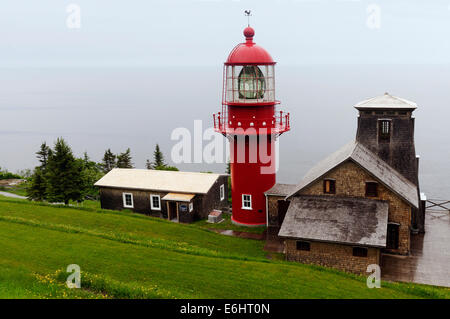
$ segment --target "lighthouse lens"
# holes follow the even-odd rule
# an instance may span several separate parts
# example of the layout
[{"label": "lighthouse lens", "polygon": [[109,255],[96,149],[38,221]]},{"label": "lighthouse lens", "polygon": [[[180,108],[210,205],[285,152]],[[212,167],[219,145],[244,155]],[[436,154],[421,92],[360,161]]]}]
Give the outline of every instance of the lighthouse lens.
[{"label": "lighthouse lens", "polygon": [[265,80],[264,76],[262,72],[258,66],[244,66],[241,71],[238,78],[239,94],[239,99],[261,99],[264,97],[265,89]]}]

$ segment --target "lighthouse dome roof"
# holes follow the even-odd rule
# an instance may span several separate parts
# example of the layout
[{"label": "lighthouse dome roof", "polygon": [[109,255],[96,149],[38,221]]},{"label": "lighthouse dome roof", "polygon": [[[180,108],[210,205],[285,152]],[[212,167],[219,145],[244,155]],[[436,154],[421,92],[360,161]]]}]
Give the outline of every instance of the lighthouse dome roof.
[{"label": "lighthouse dome roof", "polygon": [[243,32],[247,42],[238,44],[230,53],[225,64],[228,65],[246,65],[251,64],[266,65],[275,64],[275,63],[271,56],[265,49],[260,46],[256,45],[253,41],[253,37],[255,33],[254,29],[250,27],[245,28]]}]

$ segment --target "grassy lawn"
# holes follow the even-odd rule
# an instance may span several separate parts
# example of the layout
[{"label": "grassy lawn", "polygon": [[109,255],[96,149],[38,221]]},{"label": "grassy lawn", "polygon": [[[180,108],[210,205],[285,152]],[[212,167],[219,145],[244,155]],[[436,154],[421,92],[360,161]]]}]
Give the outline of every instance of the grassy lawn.
[{"label": "grassy lawn", "polygon": [[224,214],[226,213],[222,214],[224,220],[222,222],[215,224],[208,223],[206,220],[200,220],[193,223],[193,225],[204,228],[208,229],[229,230],[230,230],[255,233],[260,234],[264,233],[265,227],[249,227],[239,226],[232,223],[230,214]]},{"label": "grassy lawn", "polygon": [[[197,225],[181,225],[163,220],[126,212],[105,211],[91,208],[71,208],[43,205],[0,197],[0,241],[2,245],[0,252],[0,297],[9,298],[211,298],[428,298],[450,298],[450,290],[431,286],[400,283],[382,283],[382,289],[367,289],[364,278],[319,267],[266,259],[262,241],[250,240],[225,236],[208,231]],[[84,289],[70,290],[64,286],[66,266],[73,263],[80,265],[82,273],[81,284]]]}]

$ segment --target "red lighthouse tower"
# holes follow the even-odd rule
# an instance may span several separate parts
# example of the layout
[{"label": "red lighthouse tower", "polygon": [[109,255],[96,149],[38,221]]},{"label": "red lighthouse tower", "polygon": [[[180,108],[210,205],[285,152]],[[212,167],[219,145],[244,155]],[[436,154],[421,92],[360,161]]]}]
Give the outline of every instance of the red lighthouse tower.
[{"label": "red lighthouse tower", "polygon": [[264,192],[271,188],[276,183],[275,140],[280,134],[290,130],[289,113],[277,112],[275,106],[280,103],[275,98],[275,63],[267,51],[253,42],[255,30],[249,26],[244,29],[245,43],[238,44],[230,53],[224,65],[222,111],[214,115],[214,129],[228,138],[230,142],[230,152],[232,191],[232,221],[237,224],[249,226],[261,226],[266,224],[266,209]]}]

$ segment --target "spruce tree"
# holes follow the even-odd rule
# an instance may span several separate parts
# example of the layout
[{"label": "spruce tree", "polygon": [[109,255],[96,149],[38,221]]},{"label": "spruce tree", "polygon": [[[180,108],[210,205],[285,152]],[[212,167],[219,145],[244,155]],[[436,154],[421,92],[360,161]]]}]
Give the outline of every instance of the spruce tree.
[{"label": "spruce tree", "polygon": [[51,202],[62,202],[68,206],[70,200],[77,201],[82,201],[82,186],[83,188],[82,171],[83,167],[79,160],[76,160],[71,149],[62,138],[58,138],[55,144],[54,149],[51,153],[48,159],[46,176],[48,185],[47,190],[47,199]]},{"label": "spruce tree", "polygon": [[110,149],[109,149],[105,151],[102,161],[101,165],[104,173],[107,173],[116,167],[116,155],[113,154]]},{"label": "spruce tree", "polygon": [[31,181],[29,187],[26,188],[26,193],[28,200],[42,201],[46,199],[46,195],[47,183],[44,172],[43,172],[41,167],[36,167],[32,176]]},{"label": "spruce tree", "polygon": [[50,153],[51,155],[51,150],[49,146],[47,146],[46,142],[43,142],[41,145],[40,150],[37,152],[36,153],[38,159],[41,164],[40,167],[41,167],[43,171],[45,171],[47,164]]},{"label": "spruce tree", "polygon": [[102,168],[95,162],[90,160],[85,152],[83,159],[76,159],[82,167],[81,179],[82,181],[81,186],[82,200],[87,198],[92,199],[97,199],[99,196],[99,192],[98,188],[94,186],[97,181],[104,176]]},{"label": "spruce tree", "polygon": [[129,147],[126,151],[117,155],[117,162],[116,164],[118,168],[133,168],[133,166],[130,148]]},{"label": "spruce tree", "polygon": [[155,148],[154,155],[154,160],[153,165],[155,168],[158,167],[162,167],[166,166],[165,161],[164,163],[164,158],[163,154],[160,150],[160,148],[158,144],[157,143]]},{"label": "spruce tree", "polygon": [[231,174],[231,164],[229,159],[227,162],[226,170],[226,174]]}]

